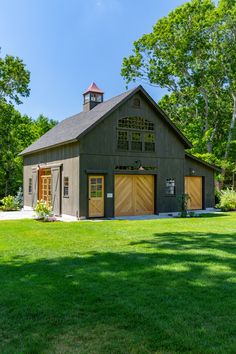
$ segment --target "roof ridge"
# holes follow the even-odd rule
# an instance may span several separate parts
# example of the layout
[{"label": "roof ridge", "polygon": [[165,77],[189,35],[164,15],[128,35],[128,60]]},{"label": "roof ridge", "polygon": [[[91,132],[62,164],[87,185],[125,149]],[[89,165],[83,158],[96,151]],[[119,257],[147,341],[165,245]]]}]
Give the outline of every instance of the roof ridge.
[{"label": "roof ridge", "polygon": [[[102,102],[95,106],[95,107],[91,110],[96,111],[96,108],[100,108],[105,105],[105,104],[111,102],[109,101],[117,99],[120,95],[121,96],[125,94],[128,94],[137,89],[137,88],[141,85],[137,86],[136,87],[123,92],[115,96],[109,98],[109,99]],[[90,110],[85,112],[83,111],[81,111],[77,113],[67,117],[58,122],[59,125],[61,123],[68,119],[78,117],[82,112],[85,116],[86,115],[92,111]]]},{"label": "roof ridge", "polygon": [[[139,88],[137,87],[131,89],[112,97],[106,101],[100,103],[92,109],[86,112],[82,111],[66,118],[61,121],[54,127],[47,132],[20,153],[20,155],[24,155],[30,153],[36,152],[40,150],[51,148],[51,147],[75,141],[77,141],[79,136],[81,136],[93,127],[95,123],[99,122],[102,118],[106,116],[119,104],[128,97]],[[64,129],[62,134],[61,128]],[[75,123],[79,120],[79,124]]]}]

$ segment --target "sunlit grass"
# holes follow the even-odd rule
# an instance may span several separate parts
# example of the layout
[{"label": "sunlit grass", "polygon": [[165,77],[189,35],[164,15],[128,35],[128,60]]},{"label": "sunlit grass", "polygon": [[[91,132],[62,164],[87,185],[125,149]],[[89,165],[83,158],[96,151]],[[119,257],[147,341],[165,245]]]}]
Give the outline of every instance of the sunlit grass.
[{"label": "sunlit grass", "polygon": [[66,223],[41,223],[30,220],[0,222],[0,352],[12,354],[45,353],[166,353],[236,353],[236,213],[224,213],[217,217],[136,221],[117,221]]}]

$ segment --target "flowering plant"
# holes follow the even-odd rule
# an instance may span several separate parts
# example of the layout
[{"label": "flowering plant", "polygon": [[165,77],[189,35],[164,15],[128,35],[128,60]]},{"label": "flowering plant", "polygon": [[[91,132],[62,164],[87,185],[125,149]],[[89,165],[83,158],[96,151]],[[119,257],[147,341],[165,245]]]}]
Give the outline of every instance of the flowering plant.
[{"label": "flowering plant", "polygon": [[45,221],[49,221],[47,220],[53,215],[52,208],[46,201],[42,200],[38,201],[35,207],[35,211],[37,216],[37,220],[38,219]]}]

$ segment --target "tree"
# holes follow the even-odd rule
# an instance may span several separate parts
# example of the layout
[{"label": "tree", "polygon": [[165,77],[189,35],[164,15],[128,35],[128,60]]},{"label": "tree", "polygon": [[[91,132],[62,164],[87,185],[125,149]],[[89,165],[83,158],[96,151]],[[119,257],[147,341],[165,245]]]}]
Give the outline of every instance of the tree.
[{"label": "tree", "polygon": [[20,97],[25,97],[29,96],[30,91],[29,87],[30,78],[30,74],[28,70],[27,71],[23,62],[20,58],[8,55],[3,58],[0,57],[0,101],[4,101],[9,103],[13,103],[20,104],[21,102]]},{"label": "tree", "polygon": [[[235,154],[236,154],[236,150],[234,138],[236,140],[235,132],[236,120],[236,4],[235,0],[222,0],[219,2],[219,6],[217,10],[217,27],[215,39],[215,47],[218,50],[217,55],[218,62],[219,64],[218,69],[221,70],[221,75],[224,79],[224,84],[227,88],[233,100],[233,108],[232,117],[229,128],[228,133],[224,156],[225,159],[227,159],[230,153],[233,144]],[[235,157],[235,163],[236,161],[236,155]]]},{"label": "tree", "polygon": [[14,108],[13,103],[20,104],[21,102],[20,98],[29,96],[30,90],[29,91],[30,74],[21,59],[6,54],[5,58],[0,58],[0,152],[0,198],[9,194],[15,194],[20,186],[22,186],[22,158],[17,155],[28,146],[54,126],[57,122],[41,115],[35,120],[25,115],[23,116]]},{"label": "tree", "polygon": [[35,120],[25,115],[23,116],[11,105],[3,101],[0,105],[0,147],[1,151],[0,158],[0,197],[2,197],[10,194],[14,195],[22,184],[23,175],[22,174],[23,169],[22,162],[22,158],[18,154],[50,129],[56,124],[56,121],[50,120],[42,115],[41,115]]},{"label": "tree", "polygon": [[[146,34],[134,43],[133,54],[123,60],[123,64],[121,72],[127,83],[137,80],[142,80],[152,85],[166,88],[170,92],[160,102],[160,104],[193,142],[194,146],[193,152],[206,153],[214,159],[223,158],[227,160],[233,158],[232,147],[234,150],[235,112],[232,116],[233,109],[231,100],[235,91],[235,56],[236,52],[235,41],[236,30],[235,21],[236,4],[234,0],[220,0],[218,7],[212,0],[193,0],[178,8],[165,17],[157,21],[150,34]],[[234,102],[234,112],[236,107]]]}]

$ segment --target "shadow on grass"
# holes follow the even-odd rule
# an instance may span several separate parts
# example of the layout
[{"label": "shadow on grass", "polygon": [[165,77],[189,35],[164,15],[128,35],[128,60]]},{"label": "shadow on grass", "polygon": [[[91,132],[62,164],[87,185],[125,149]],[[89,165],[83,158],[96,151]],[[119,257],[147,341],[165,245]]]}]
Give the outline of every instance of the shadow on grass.
[{"label": "shadow on grass", "polygon": [[[131,246],[139,245],[148,247],[149,248],[166,249],[175,250],[202,250],[209,249],[213,251],[223,251],[236,256],[236,232],[232,234],[207,233],[197,232],[169,232],[163,233],[153,233],[153,238],[130,242]],[[222,258],[220,256],[218,257],[216,253],[214,257]],[[202,252],[198,251],[200,257]],[[224,256],[222,259],[224,260]]]},{"label": "shadow on grass", "polygon": [[236,301],[235,276],[232,272],[235,268],[235,235],[225,235],[197,233],[179,233],[155,234],[152,240],[142,240],[131,245],[141,247],[140,251],[131,248],[130,252],[116,253],[108,252],[74,253],[74,256],[49,259],[40,259],[30,263],[23,255],[16,256],[9,264],[2,263],[0,267],[1,278],[0,309],[0,353],[168,353],[233,353],[236,346],[235,332],[236,328]]},{"label": "shadow on grass", "polygon": [[224,217],[229,216],[231,215],[222,212],[218,212],[216,213],[203,213],[198,215],[198,217],[203,218],[209,218],[220,217]]}]

